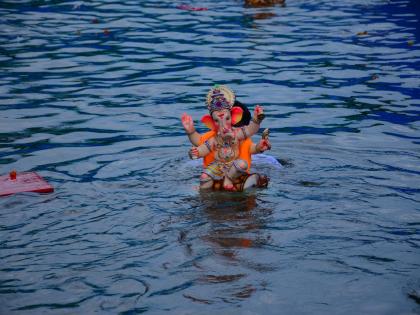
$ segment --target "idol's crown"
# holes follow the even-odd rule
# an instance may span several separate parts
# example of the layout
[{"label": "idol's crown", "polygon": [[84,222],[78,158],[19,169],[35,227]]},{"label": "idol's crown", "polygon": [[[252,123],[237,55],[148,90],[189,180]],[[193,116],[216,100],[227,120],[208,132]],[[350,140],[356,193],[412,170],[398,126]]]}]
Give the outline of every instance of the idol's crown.
[{"label": "idol's crown", "polygon": [[226,109],[230,110],[235,102],[235,96],[232,90],[226,86],[222,85],[217,85],[209,91],[207,95],[207,107],[210,113],[221,110]]}]

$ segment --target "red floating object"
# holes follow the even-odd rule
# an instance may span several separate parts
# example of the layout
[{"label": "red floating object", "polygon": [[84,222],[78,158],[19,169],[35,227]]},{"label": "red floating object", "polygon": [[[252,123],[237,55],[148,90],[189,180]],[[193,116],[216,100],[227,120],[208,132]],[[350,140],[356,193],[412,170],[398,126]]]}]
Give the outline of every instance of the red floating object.
[{"label": "red floating object", "polygon": [[201,7],[193,7],[189,5],[184,4],[182,5],[177,6],[178,9],[192,11],[207,11],[208,9],[209,8]]},{"label": "red floating object", "polygon": [[24,192],[49,193],[54,191],[54,188],[49,184],[39,175],[35,172],[16,173],[16,171],[12,171],[9,175],[0,176],[0,196],[5,196],[17,193]]}]

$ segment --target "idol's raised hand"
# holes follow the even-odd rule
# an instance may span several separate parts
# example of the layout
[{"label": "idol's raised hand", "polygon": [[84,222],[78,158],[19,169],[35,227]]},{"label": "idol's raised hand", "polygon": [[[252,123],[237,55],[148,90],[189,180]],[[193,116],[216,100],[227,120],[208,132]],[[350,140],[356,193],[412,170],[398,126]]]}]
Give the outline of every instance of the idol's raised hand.
[{"label": "idol's raised hand", "polygon": [[257,104],[254,110],[254,121],[260,123],[265,117],[264,111],[262,106],[258,105]]},{"label": "idol's raised hand", "polygon": [[191,116],[185,113],[183,113],[181,117],[181,120],[184,128],[188,135],[194,132],[195,131],[194,124],[193,120]]}]

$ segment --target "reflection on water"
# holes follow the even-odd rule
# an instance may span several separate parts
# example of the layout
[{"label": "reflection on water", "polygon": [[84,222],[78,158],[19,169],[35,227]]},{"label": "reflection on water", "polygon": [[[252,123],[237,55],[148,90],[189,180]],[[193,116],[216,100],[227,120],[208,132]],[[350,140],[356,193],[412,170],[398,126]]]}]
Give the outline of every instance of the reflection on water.
[{"label": "reflection on water", "polygon": [[[264,250],[264,246],[270,246],[271,238],[269,231],[265,230],[266,224],[270,219],[272,210],[258,205],[257,192],[251,192],[246,194],[201,192],[199,196],[188,200],[191,206],[196,212],[192,215],[198,218],[207,228],[190,231],[181,231],[178,241],[185,246],[185,252],[193,258],[195,254],[195,246],[200,247],[204,244],[208,245],[210,252],[205,259],[201,259],[193,264],[197,274],[195,280],[196,286],[192,292],[183,294],[185,297],[199,303],[211,304],[220,301],[234,303],[250,297],[257,289],[256,285],[264,287],[264,280],[256,284],[252,279],[252,272],[264,273],[276,271],[275,265],[268,263],[259,257],[253,257],[246,252],[251,248]],[[197,288],[206,287],[205,296],[197,295]],[[223,286],[227,283],[232,283],[234,289],[227,292]],[[215,269],[213,261],[217,261],[220,266]]]},{"label": "reflection on water", "polygon": [[[38,172],[56,187],[50,195],[21,194],[0,199],[0,314],[134,314],[138,313],[203,314],[309,314],[418,314],[419,270],[419,139],[419,1],[409,0],[387,1],[289,0],[285,6],[252,7],[247,1],[204,1],[187,3],[180,1],[60,1],[0,0],[0,175],[13,170]],[[269,188],[242,194],[215,194],[198,192],[200,166],[188,161],[189,144],[178,117],[184,112],[190,112],[200,133],[206,130],[198,120],[205,114],[204,96],[214,83],[231,85],[242,102],[252,107],[261,103],[267,115],[262,127],[271,129],[272,161],[280,161],[283,167],[255,159],[252,170],[270,176]],[[209,9],[197,12],[184,6]]]},{"label": "reflection on water", "polygon": [[234,194],[224,194],[215,196],[213,193],[207,194],[202,193],[200,201],[202,205],[205,216],[209,220],[210,226],[209,235],[203,238],[214,245],[214,252],[232,260],[237,260],[235,249],[240,248],[257,247],[264,244],[270,237],[264,238],[260,235],[264,232],[264,221],[269,213],[266,209],[263,214],[260,209],[256,209],[257,204],[256,195],[252,193],[235,196]]}]

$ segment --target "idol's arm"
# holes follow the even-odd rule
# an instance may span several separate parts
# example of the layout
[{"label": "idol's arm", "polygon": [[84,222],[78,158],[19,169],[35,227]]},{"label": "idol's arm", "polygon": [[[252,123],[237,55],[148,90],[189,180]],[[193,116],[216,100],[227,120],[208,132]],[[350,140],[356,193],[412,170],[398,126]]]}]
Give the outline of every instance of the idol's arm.
[{"label": "idol's arm", "polygon": [[264,119],[264,115],[263,108],[260,106],[258,104],[254,110],[254,114],[252,119],[249,125],[239,128],[242,132],[238,132],[238,136],[239,140],[243,140],[250,137],[254,135],[259,131],[260,125],[263,119]]},{"label": "idol's arm", "polygon": [[195,131],[191,134],[187,134],[188,137],[190,142],[195,146],[198,146],[200,142],[201,134],[200,134],[196,131]]},{"label": "idol's arm", "polygon": [[270,150],[271,148],[271,144],[269,138],[269,129],[265,129],[262,134],[262,137],[258,143],[259,144],[256,144],[252,143],[250,149],[251,154],[255,154],[262,153],[267,150]]},{"label": "idol's arm", "polygon": [[200,142],[201,135],[195,130],[194,124],[192,118],[188,114],[184,113],[181,117],[181,120],[190,142],[195,146],[198,146]]},{"label": "idol's arm", "polygon": [[262,153],[258,150],[257,145],[258,144],[253,143],[252,142],[250,149],[250,153],[253,154],[257,154]]},{"label": "idol's arm", "polygon": [[215,139],[211,138],[210,139],[206,141],[201,145],[200,146],[191,148],[189,152],[189,155],[191,159],[196,159],[198,158],[207,156],[212,150],[214,144],[214,140]]},{"label": "idol's arm", "polygon": [[250,150],[251,154],[257,154],[262,153],[266,151],[271,149],[271,145],[268,139],[261,139],[258,144],[252,143]]}]

